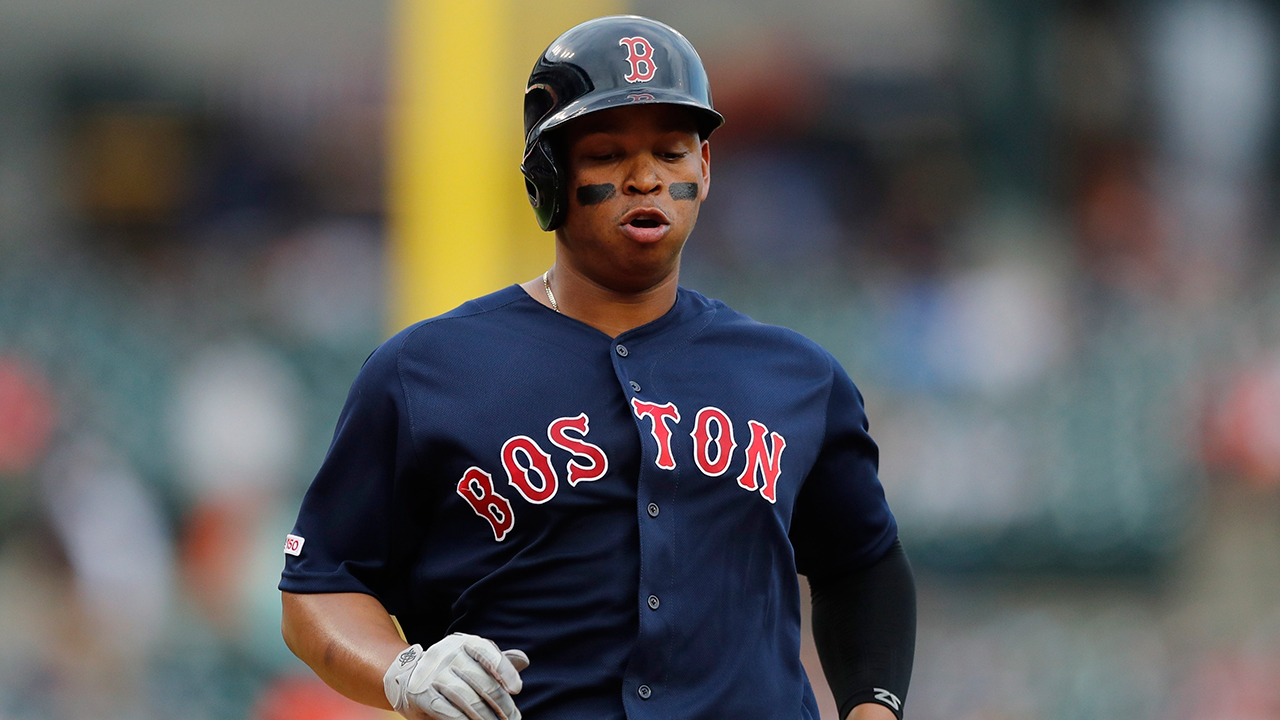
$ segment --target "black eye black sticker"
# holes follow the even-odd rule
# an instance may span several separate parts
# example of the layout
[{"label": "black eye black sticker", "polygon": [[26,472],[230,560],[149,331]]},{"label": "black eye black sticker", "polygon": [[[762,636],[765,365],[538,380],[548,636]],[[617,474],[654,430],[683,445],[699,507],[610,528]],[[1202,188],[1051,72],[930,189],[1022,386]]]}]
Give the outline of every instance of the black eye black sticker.
[{"label": "black eye black sticker", "polygon": [[698,196],[699,188],[697,183],[691,182],[682,182],[680,183],[673,183],[670,187],[670,194],[673,199],[678,200],[695,200]]},{"label": "black eye black sticker", "polygon": [[600,184],[583,185],[577,188],[576,195],[579,204],[586,206],[598,204],[613,197],[617,193],[614,184],[604,183]]}]

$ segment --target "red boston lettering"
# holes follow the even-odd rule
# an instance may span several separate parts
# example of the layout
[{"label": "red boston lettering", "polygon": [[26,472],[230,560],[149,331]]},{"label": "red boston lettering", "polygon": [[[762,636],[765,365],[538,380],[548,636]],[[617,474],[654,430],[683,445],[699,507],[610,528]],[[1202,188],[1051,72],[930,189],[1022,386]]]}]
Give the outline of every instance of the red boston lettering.
[{"label": "red boston lettering", "polygon": [[[529,503],[542,504],[554,497],[558,489],[558,478],[551,464],[551,457],[531,438],[521,435],[509,439],[502,447],[502,462],[510,483]],[[541,479],[538,487],[534,485],[531,478],[531,473],[537,473]],[[527,464],[523,465],[517,460],[517,453],[524,454]]]},{"label": "red boston lettering", "polygon": [[[582,439],[589,432],[589,417],[583,413],[575,417],[565,417],[554,420],[548,427],[547,434],[551,443],[577,457],[585,458],[588,463],[571,460],[567,465],[567,480],[571,487],[579,482],[594,481],[604,476],[608,468],[608,459],[601,448]],[[581,437],[577,438],[566,435],[570,430]]]},{"label": "red boston lettering", "polygon": [[637,418],[648,418],[651,422],[651,433],[657,444],[657,454],[655,460],[656,465],[662,469],[671,470],[677,466],[671,449],[671,429],[667,424],[667,420],[673,420],[677,423],[681,420],[678,410],[674,404],[669,402],[663,405],[642,401],[636,398],[632,398],[631,403]]},{"label": "red boston lettering", "polygon": [[[734,439],[732,425],[726,413],[719,408],[708,406],[700,410],[696,416],[694,429],[691,435],[694,441],[694,459],[698,468],[707,476],[716,477],[724,473],[729,467],[736,444]],[[710,449],[713,442],[716,447],[716,455],[713,461],[710,455]],[[709,428],[713,422],[716,426],[717,433],[713,438]]]},{"label": "red boston lettering", "polygon": [[496,541],[502,541],[514,526],[514,516],[510,502],[505,498],[495,492],[491,475],[477,467],[473,466],[466,471],[457,486],[457,492],[472,508],[480,516],[490,523]]},{"label": "red boston lettering", "polygon": [[653,59],[653,49],[651,45],[644,37],[633,37],[620,39],[619,45],[627,48],[628,55],[627,60],[631,69],[624,77],[629,83],[646,82],[652,79],[656,71],[657,67]]},{"label": "red boston lettering", "polygon": [[[746,452],[746,466],[737,480],[739,485],[748,490],[755,490],[759,487],[761,495],[772,504],[776,501],[776,484],[781,472],[780,459],[786,444],[785,439],[778,433],[770,433],[766,426],[751,419],[748,423],[751,430],[751,440]],[[764,482],[763,486],[758,486],[756,478],[757,468],[763,477]],[[766,448],[766,435],[771,435],[772,449]]]}]

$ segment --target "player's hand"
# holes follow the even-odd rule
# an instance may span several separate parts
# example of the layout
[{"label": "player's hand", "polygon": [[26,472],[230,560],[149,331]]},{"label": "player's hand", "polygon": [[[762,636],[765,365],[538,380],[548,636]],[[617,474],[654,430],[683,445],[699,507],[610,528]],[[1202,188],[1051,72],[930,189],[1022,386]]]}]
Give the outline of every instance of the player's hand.
[{"label": "player's hand", "polygon": [[473,635],[453,633],[424,651],[420,645],[414,645],[400,654],[384,675],[384,687],[388,700],[398,713],[413,720],[519,720],[521,716],[511,696],[520,692],[523,683],[518,673],[529,665],[528,657],[520,650],[501,651],[492,641]]}]

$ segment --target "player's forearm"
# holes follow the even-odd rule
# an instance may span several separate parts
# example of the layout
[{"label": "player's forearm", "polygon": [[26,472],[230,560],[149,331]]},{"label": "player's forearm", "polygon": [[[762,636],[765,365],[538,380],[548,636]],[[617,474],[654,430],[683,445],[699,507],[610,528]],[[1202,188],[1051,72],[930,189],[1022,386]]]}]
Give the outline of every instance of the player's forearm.
[{"label": "player's forearm", "polygon": [[388,613],[377,599],[360,593],[300,594],[282,592],[282,633],[287,646],[331,687],[352,700],[383,709],[390,709],[383,686],[383,677],[397,655],[406,647]]},{"label": "player's forearm", "polygon": [[845,719],[847,720],[896,720],[894,713],[884,706],[879,704],[871,703],[867,703],[856,706]]},{"label": "player's forearm", "polygon": [[[914,653],[916,618],[916,596],[913,576],[901,544],[896,542],[883,557],[869,566],[839,575],[810,579],[813,601],[813,630],[818,652],[829,684],[844,717],[859,720],[874,720],[881,717],[900,717],[909,684]],[[879,705],[890,714],[859,715],[857,711],[864,705]]]}]

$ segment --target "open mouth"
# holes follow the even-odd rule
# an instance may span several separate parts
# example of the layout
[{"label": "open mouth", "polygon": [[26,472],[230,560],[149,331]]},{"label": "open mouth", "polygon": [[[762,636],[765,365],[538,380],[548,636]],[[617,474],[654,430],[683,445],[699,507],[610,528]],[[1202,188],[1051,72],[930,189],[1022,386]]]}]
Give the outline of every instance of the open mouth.
[{"label": "open mouth", "polygon": [[651,207],[633,209],[621,218],[621,228],[623,235],[636,242],[644,244],[649,244],[661,241],[667,234],[670,229],[670,222],[666,215],[659,209]]},{"label": "open mouth", "polygon": [[631,210],[622,220],[622,224],[639,229],[652,229],[661,227],[669,224],[668,218],[659,210],[650,208]]}]

